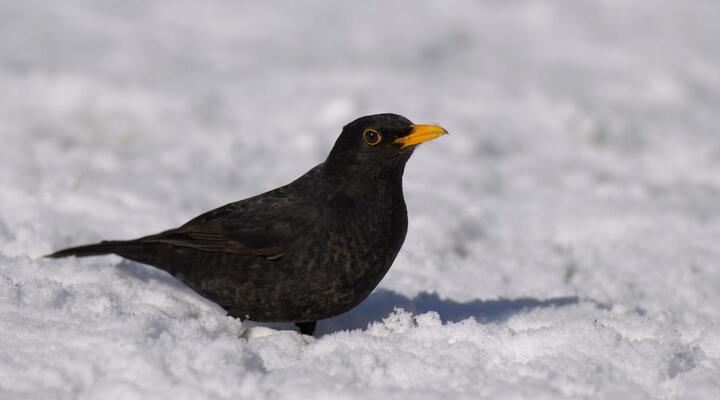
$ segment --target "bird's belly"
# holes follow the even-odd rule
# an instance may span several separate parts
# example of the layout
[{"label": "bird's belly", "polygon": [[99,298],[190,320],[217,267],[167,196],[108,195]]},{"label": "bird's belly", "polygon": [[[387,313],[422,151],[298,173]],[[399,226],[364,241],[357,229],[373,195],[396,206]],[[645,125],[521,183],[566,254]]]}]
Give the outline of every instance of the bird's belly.
[{"label": "bird's belly", "polygon": [[179,279],[205,297],[219,304],[234,316],[257,321],[310,321],[328,318],[347,311],[365,299],[377,285],[391,265],[396,252],[383,257],[347,252],[321,252],[322,257],[313,257],[305,253],[290,254],[275,260],[258,257],[246,257],[223,253],[194,251],[179,258],[172,273]]},{"label": "bird's belly", "polygon": [[385,237],[373,237],[374,242],[368,242],[367,238],[349,231],[334,235],[319,232],[312,244],[300,244],[280,258],[249,257],[223,253],[196,251],[185,251],[177,257],[173,274],[182,281],[202,295],[224,307],[234,316],[257,321],[311,321],[328,318],[345,312],[357,305],[369,295],[389,269],[404,240],[406,225],[398,224],[400,230],[391,235],[392,241]]},{"label": "bird's belly", "polygon": [[315,261],[289,258],[285,260],[270,260],[255,258],[250,262],[247,257],[238,257],[235,264],[225,263],[230,260],[217,261],[218,265],[235,265],[236,269],[224,268],[193,276],[176,275],[180,279],[199,293],[227,309],[233,316],[258,321],[310,321],[328,318],[342,313],[357,305],[371,293],[390,266],[390,262],[379,264],[370,264],[353,260],[346,260],[341,257],[331,260]]}]

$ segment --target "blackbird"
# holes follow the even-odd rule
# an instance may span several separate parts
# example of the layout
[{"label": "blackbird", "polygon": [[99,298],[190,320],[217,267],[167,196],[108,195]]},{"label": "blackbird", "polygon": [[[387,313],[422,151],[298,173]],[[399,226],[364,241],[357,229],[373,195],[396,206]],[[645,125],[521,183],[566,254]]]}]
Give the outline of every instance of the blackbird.
[{"label": "blackbird", "polygon": [[108,241],[61,250],[47,256],[55,258],[70,256],[80,257],[113,254],[165,270],[197,292],[220,305],[232,316],[260,322],[294,322],[303,334],[313,335],[316,322],[348,311],[365,299],[388,271],[405,239],[408,222],[402,187],[402,176],[407,162],[417,145],[446,134],[446,130],[436,125],[416,125],[403,116],[388,113],[361,117],[345,126],[326,160],[289,184],[256,196],[209,211],[174,229],[132,240]]}]

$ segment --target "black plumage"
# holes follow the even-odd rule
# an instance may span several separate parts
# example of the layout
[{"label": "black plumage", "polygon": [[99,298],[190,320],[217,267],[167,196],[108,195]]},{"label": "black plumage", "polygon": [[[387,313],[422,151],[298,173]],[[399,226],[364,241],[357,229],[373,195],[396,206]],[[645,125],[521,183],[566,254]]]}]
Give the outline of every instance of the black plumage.
[{"label": "black plumage", "polygon": [[353,308],[370,294],[391,266],[405,239],[408,223],[402,185],[404,168],[416,145],[446,133],[444,129],[434,125],[414,125],[407,118],[394,114],[380,114],[362,117],[345,126],[326,161],[289,184],[251,198],[232,203],[200,215],[178,228],[133,240],[104,242],[57,251],[48,257],[91,256],[111,253],[167,271],[202,295],[224,307],[231,315],[248,320],[296,322],[303,333],[312,334],[316,321],[334,316]]}]

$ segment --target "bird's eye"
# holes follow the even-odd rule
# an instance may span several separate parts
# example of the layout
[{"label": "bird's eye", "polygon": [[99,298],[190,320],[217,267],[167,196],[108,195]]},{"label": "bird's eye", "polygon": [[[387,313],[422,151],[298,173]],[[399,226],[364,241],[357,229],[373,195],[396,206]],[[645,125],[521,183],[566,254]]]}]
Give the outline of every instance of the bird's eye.
[{"label": "bird's eye", "polygon": [[374,129],[366,129],[363,133],[363,140],[369,145],[373,146],[379,144],[382,139],[380,132]]}]

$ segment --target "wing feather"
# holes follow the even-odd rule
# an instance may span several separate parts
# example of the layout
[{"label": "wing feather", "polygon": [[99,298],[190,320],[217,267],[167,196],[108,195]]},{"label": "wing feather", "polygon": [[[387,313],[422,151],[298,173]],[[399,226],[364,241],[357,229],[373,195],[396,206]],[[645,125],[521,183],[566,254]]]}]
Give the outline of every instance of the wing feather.
[{"label": "wing feather", "polygon": [[268,193],[224,206],[201,215],[178,228],[166,231],[139,239],[143,243],[158,243],[212,252],[223,252],[246,256],[259,256],[271,258],[278,258],[283,256],[294,239],[315,222],[319,214],[318,208],[306,201],[291,197],[284,193]]}]

